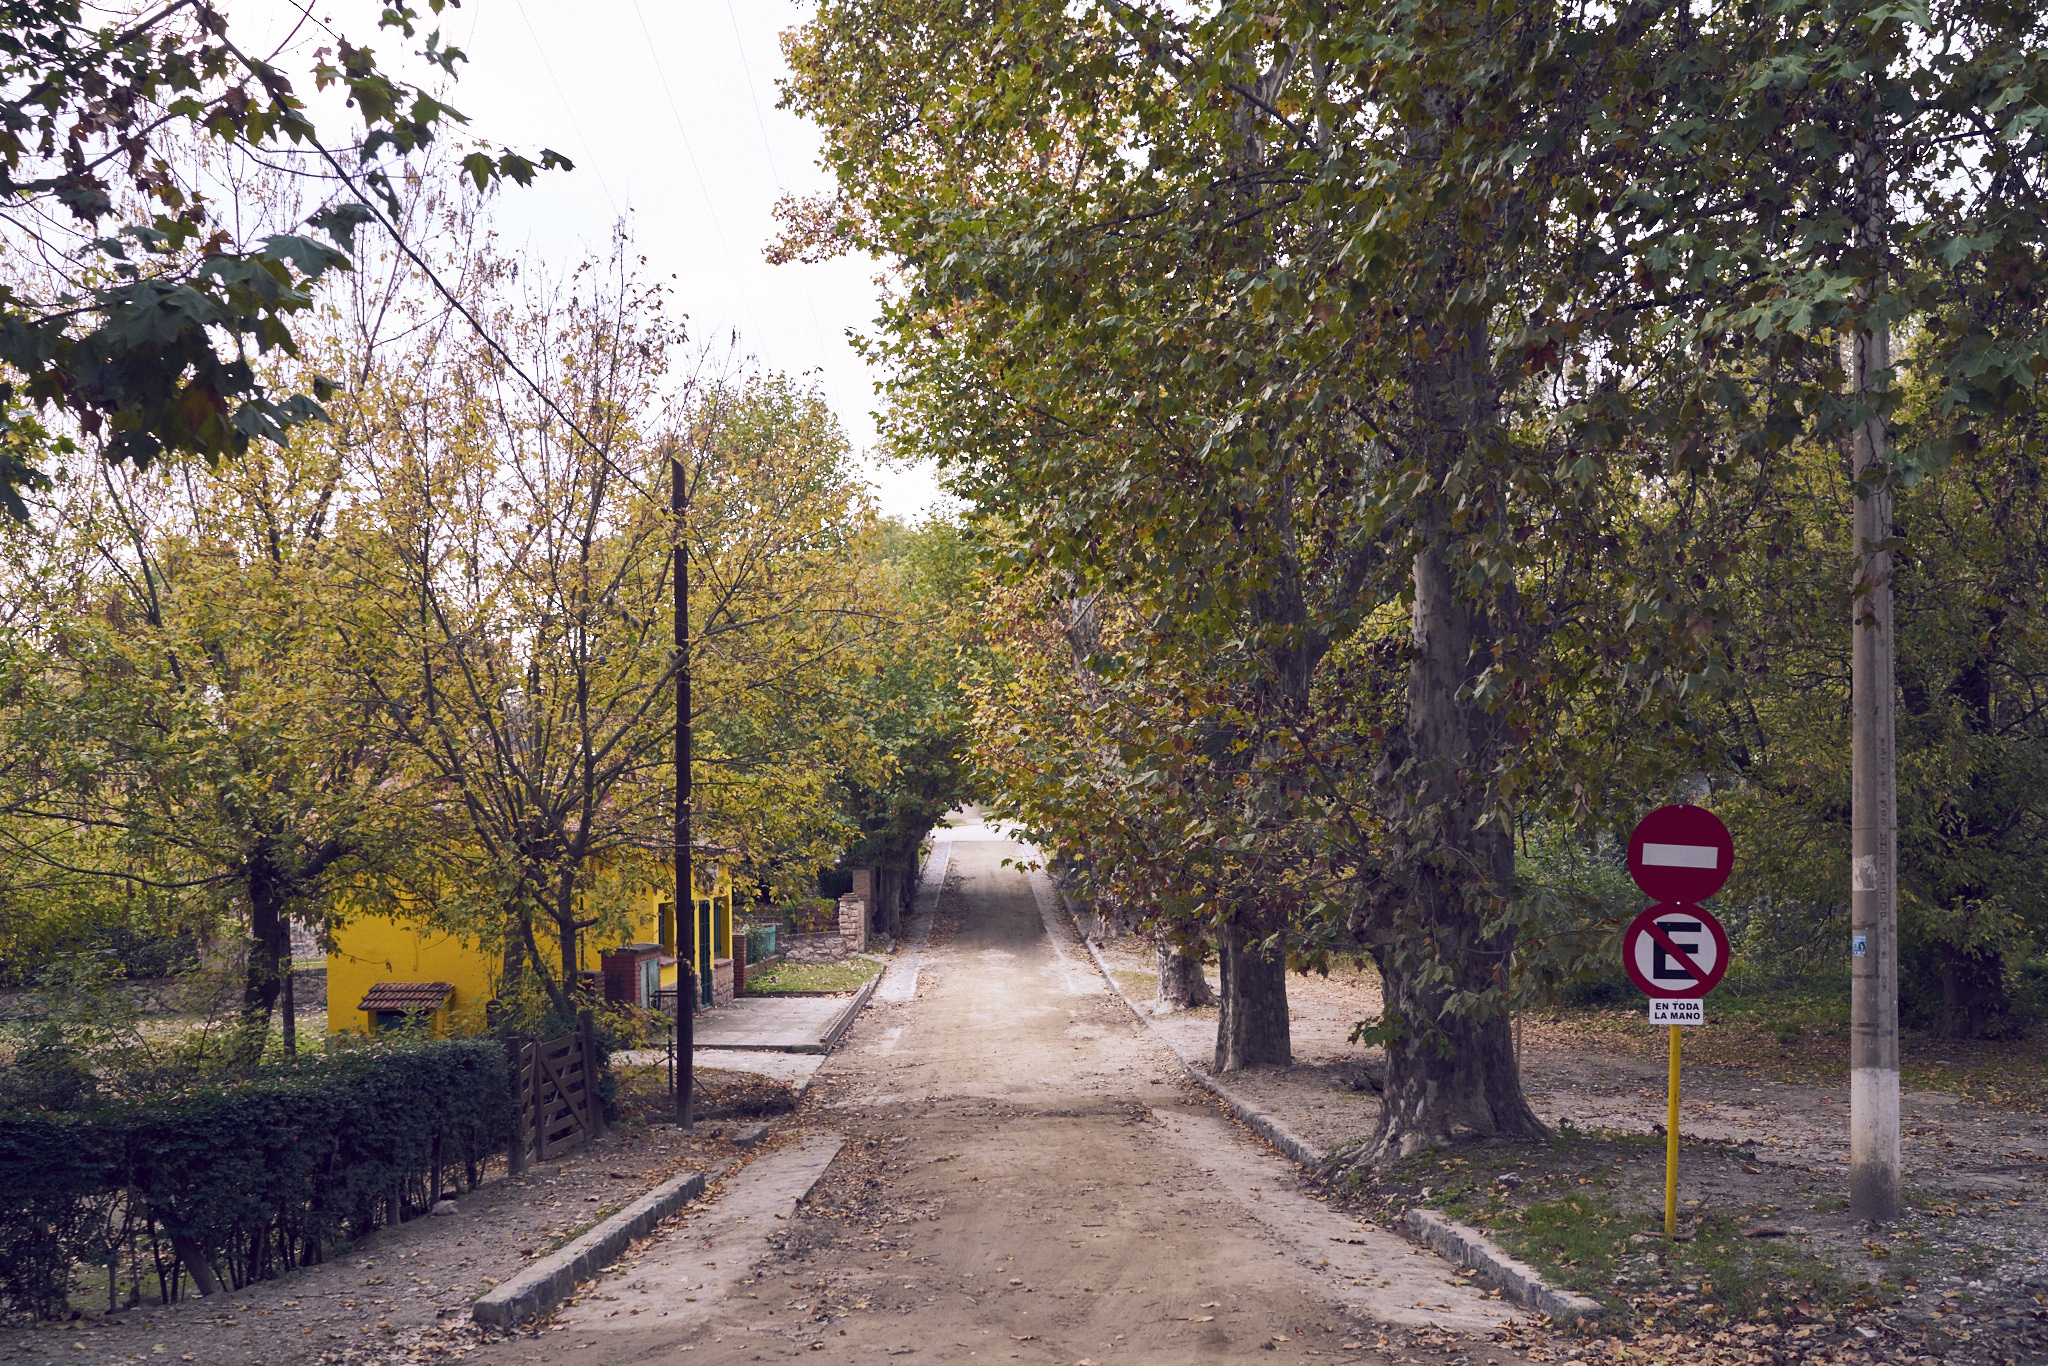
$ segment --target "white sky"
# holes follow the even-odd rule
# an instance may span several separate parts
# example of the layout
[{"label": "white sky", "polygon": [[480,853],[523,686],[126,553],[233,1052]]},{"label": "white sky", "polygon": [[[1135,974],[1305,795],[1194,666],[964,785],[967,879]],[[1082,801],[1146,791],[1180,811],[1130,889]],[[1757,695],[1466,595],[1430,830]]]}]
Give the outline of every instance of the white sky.
[{"label": "white sky", "polygon": [[[737,328],[743,347],[771,368],[816,377],[857,450],[875,445],[873,376],[847,341],[848,331],[866,331],[876,314],[875,263],[864,258],[771,267],[762,252],[775,233],[771,210],[780,193],[828,190],[817,129],[776,105],[784,67],[778,35],[804,18],[808,5],[770,0],[469,0],[438,18],[445,38],[470,55],[447,99],[471,118],[470,133],[531,154],[551,146],[577,163],[573,173],[545,172],[531,187],[506,189],[495,197],[492,212],[506,247],[525,247],[558,265],[607,248],[611,226],[624,215],[650,271],[674,275],[675,302],[696,339],[720,338]],[[378,0],[317,0],[315,13],[354,42],[372,46],[384,67],[420,80],[419,64],[401,62],[402,37],[374,31]],[[882,510],[912,522],[943,501],[930,469],[895,470],[870,463]],[[244,0],[226,5],[231,31],[251,49],[270,50],[299,17],[294,0]],[[308,27],[279,64],[296,77],[310,69],[312,49],[329,39]],[[434,21],[422,2],[422,39]]]}]

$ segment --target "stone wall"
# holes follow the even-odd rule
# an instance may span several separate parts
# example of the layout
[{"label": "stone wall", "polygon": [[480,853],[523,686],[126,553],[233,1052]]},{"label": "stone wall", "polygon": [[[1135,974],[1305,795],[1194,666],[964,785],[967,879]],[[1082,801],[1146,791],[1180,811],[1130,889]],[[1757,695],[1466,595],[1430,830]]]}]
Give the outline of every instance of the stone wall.
[{"label": "stone wall", "polygon": [[844,951],[851,953],[864,953],[867,948],[869,927],[868,918],[869,903],[854,893],[849,893],[840,897],[838,901],[840,934]]}]

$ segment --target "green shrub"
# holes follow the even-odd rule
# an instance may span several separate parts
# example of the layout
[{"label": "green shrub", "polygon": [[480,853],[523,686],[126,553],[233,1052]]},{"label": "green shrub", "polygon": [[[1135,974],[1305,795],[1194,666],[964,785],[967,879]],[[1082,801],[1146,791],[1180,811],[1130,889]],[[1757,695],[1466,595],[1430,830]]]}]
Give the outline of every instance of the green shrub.
[{"label": "green shrub", "polygon": [[73,1264],[99,1262],[133,1236],[151,1246],[151,1264],[172,1266],[165,1289],[176,1283],[178,1262],[197,1254],[232,1289],[321,1259],[328,1247],[377,1226],[394,1198],[402,1209],[424,1209],[449,1169],[473,1182],[485,1158],[506,1145],[512,1120],[505,1050],[494,1038],[367,1045],[273,1067],[142,1104],[71,1113],[18,1113],[0,1118],[0,1309],[42,1317],[65,1310]]}]

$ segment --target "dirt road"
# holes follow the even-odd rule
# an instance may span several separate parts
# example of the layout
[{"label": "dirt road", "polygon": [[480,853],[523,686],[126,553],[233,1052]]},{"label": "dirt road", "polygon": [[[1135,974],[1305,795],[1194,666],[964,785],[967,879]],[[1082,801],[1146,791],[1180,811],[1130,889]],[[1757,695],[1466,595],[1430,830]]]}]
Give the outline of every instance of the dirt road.
[{"label": "dirt road", "polygon": [[920,1360],[1076,1363],[1416,1358],[1514,1362],[1514,1354],[1464,1335],[1487,1333],[1508,1311],[1390,1233],[1361,1226],[1303,1194],[1291,1168],[1169,1081],[1169,1057],[1138,1028],[1044,909],[1032,877],[1003,863],[1029,852],[973,825],[953,832],[951,876],[913,998],[875,1004],[824,1070],[801,1119],[759,1162],[821,1139],[844,1142],[824,1177],[797,1205],[753,1210],[756,1246],[736,1276],[738,1217],[681,1229],[587,1292],[536,1340],[495,1342],[470,1358],[495,1363],[597,1363],[910,1357]]}]

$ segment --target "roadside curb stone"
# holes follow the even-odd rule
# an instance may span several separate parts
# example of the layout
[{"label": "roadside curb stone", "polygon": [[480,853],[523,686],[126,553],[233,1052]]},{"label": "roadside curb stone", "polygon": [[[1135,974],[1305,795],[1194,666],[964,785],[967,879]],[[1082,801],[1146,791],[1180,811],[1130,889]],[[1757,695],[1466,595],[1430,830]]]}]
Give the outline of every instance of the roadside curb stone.
[{"label": "roadside curb stone", "polygon": [[[1534,1268],[1512,1257],[1481,1232],[1432,1210],[1409,1209],[1402,1222],[1407,1232],[1434,1253],[1479,1272],[1489,1285],[1517,1304],[1559,1320],[1598,1316],[1603,1308],[1598,1301],[1547,1285]],[[1181,1056],[1136,1003],[1123,990],[1093,941],[1084,934],[1080,936],[1099,972],[1130,1012],[1176,1059],[1187,1076],[1219,1099],[1240,1121],[1297,1164],[1313,1172],[1329,1158],[1329,1151],[1313,1144]]]},{"label": "roadside curb stone", "polygon": [[1328,1158],[1328,1152],[1295,1133],[1276,1118],[1258,1109],[1217,1079],[1195,1067],[1179,1055],[1154,1027],[1142,1009],[1125,994],[1092,940],[1082,934],[1081,939],[1104,979],[1135,1017],[1167,1047],[1190,1079],[1216,1096],[1239,1120],[1296,1163],[1310,1170],[1318,1167]]},{"label": "roadside curb stone", "polygon": [[731,1162],[721,1162],[707,1170],[672,1177],[571,1242],[504,1281],[472,1303],[472,1317],[478,1324],[506,1327],[545,1315],[571,1296],[578,1281],[592,1278],[619,1256],[635,1238],[644,1236],[666,1217],[705,1191],[709,1180],[722,1175]]},{"label": "roadside curb stone", "polygon": [[823,1036],[822,1045],[816,1052],[828,1054],[833,1051],[851,1028],[854,1022],[873,995],[887,971],[885,966],[884,971],[876,974],[861,987],[852,1001],[832,1022]]},{"label": "roadside curb stone", "polygon": [[1474,1268],[1489,1285],[1530,1310],[1547,1314],[1555,1320],[1600,1316],[1604,1307],[1594,1299],[1548,1286],[1534,1268],[1510,1256],[1482,1232],[1430,1209],[1411,1208],[1403,1215],[1402,1224],[1424,1246],[1459,1265]]}]

